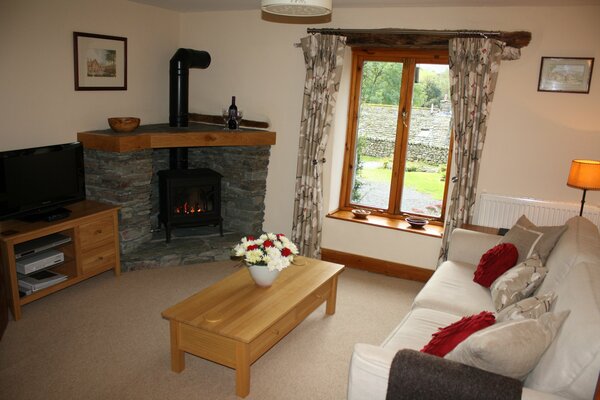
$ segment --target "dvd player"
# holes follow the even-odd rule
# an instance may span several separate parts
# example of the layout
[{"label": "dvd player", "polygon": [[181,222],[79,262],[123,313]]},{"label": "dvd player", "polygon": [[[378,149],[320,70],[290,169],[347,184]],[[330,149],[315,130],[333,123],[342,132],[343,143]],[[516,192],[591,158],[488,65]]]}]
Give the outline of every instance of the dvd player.
[{"label": "dvd player", "polygon": [[39,252],[16,260],[16,271],[25,275],[44,269],[51,267],[64,261],[64,255],[62,252],[54,250],[48,250]]},{"label": "dvd player", "polygon": [[59,245],[67,243],[71,241],[71,237],[69,236],[57,233],[35,239],[22,243],[18,244],[14,246],[15,259],[19,259],[26,256],[41,252],[42,251],[47,250]]}]

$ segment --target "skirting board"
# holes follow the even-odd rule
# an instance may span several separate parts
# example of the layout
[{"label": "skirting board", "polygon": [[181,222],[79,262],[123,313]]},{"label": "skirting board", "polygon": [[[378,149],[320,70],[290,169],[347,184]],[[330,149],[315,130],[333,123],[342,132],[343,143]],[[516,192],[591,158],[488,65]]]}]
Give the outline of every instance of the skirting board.
[{"label": "skirting board", "polygon": [[322,248],[321,251],[321,259],[325,261],[333,262],[345,265],[346,267],[359,269],[395,277],[422,282],[426,282],[435,271],[426,269],[378,259]]}]

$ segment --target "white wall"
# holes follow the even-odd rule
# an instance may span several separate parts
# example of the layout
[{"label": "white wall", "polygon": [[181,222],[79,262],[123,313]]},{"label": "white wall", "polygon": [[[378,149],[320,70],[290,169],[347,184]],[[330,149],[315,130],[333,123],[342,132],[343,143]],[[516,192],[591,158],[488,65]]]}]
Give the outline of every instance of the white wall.
[{"label": "white wall", "polygon": [[[503,63],[496,90],[480,178],[479,191],[563,201],[579,201],[582,192],[568,188],[565,184],[570,162],[573,158],[600,158],[600,83],[596,72],[589,95],[536,92],[541,56],[583,56],[600,58],[600,26],[597,22],[600,16],[600,7],[496,8],[429,8],[410,8],[335,9],[332,22],[326,26],[349,28],[385,28],[519,30],[532,31],[532,43],[524,49],[521,60]],[[190,109],[214,114],[229,102],[229,95],[238,95],[239,105],[250,119],[270,120],[279,142],[273,147],[267,189],[265,230],[290,232],[304,68],[302,54],[293,44],[306,34],[307,25],[287,25],[261,21],[259,11],[194,13],[182,15],[181,45],[209,51],[214,59],[210,68],[197,74],[190,89]],[[440,239],[329,219],[325,219],[323,231],[323,247],[426,268],[435,267]],[[340,90],[334,135],[331,139],[325,198],[330,210],[338,204],[340,163],[344,145],[349,71],[345,69],[345,81]],[[599,203],[599,192],[589,192],[588,203]]]},{"label": "white wall", "polygon": [[[168,118],[168,61],[178,47],[179,30],[179,14],[122,0],[1,0],[0,5],[0,99],[0,150],[31,147],[75,141],[77,131],[108,128],[106,118],[113,116],[139,116],[143,123],[165,122]],[[74,31],[124,37],[128,38],[128,89],[124,91],[74,91],[73,36]]]},{"label": "white wall", "polygon": [[[209,51],[213,60],[208,70],[190,70],[190,112],[219,113],[235,94],[239,105],[249,119],[268,120],[277,134],[277,143],[272,149],[267,187],[265,229],[289,234],[291,229],[299,124],[305,71],[301,49],[293,46],[306,32],[307,25],[278,24],[261,20],[259,11],[214,12],[179,14],[122,0],[27,0],[3,0],[0,4],[0,42],[3,53],[0,64],[0,133],[2,150],[73,141],[77,131],[106,128],[106,116],[137,115],[146,123],[166,122],[168,115],[168,61],[178,46]],[[502,64],[491,116],[480,178],[479,191],[562,201],[579,201],[582,192],[565,186],[570,160],[574,158],[600,158],[600,79],[597,64],[589,95],[536,92],[541,56],[566,56],[595,57],[600,64],[600,7],[403,8],[336,9],[331,23],[322,26],[350,28],[488,29],[532,31],[533,39],[519,60]],[[326,219],[323,231],[323,247],[427,268],[435,267],[440,240],[403,232]],[[72,31],[80,31],[128,37],[129,50],[129,89],[125,92],[75,92],[73,88]],[[330,141],[327,169],[325,198],[330,210],[338,204],[340,165],[345,136],[349,68],[347,63],[339,98],[334,133]],[[600,192],[589,192],[589,204],[600,204]]]}]

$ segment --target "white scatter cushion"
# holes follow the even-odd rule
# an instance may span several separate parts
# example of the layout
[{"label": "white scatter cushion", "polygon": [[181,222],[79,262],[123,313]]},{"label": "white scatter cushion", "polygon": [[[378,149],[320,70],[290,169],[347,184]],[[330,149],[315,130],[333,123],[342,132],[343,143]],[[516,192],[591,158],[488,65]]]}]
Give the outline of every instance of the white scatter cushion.
[{"label": "white scatter cushion", "polygon": [[547,272],[547,268],[543,267],[540,258],[535,253],[532,257],[510,269],[496,279],[490,287],[492,298],[496,311],[500,311],[506,307],[532,295],[535,290],[542,282]]},{"label": "white scatter cushion", "polygon": [[532,230],[518,224],[516,224],[501,238],[500,243],[510,243],[514,244],[518,252],[518,257],[517,264],[522,262],[532,256],[533,253],[536,246],[543,236],[543,232]]},{"label": "white scatter cushion", "polygon": [[536,365],[547,348],[551,344],[559,329],[569,312],[564,311],[559,313],[546,313],[537,319],[527,319],[501,322],[474,333],[447,354],[445,358],[491,372],[522,380]]},{"label": "white scatter cushion", "polygon": [[545,313],[550,311],[552,305],[556,299],[555,293],[551,292],[545,294],[526,298],[501,310],[496,316],[496,321],[501,322],[510,320],[533,319],[538,318]]}]

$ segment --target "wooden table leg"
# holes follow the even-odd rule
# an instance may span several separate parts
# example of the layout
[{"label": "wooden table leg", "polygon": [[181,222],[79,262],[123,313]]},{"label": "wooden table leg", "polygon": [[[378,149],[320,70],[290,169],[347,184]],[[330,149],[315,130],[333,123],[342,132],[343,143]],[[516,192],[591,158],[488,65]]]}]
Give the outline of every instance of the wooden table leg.
[{"label": "wooden table leg", "polygon": [[331,280],[331,287],[329,296],[327,300],[326,309],[326,314],[328,315],[332,315],[335,313],[336,307],[337,287],[338,279],[338,275],[335,275]]},{"label": "wooden table leg", "polygon": [[185,353],[179,348],[180,332],[180,324],[172,319],[170,322],[171,360],[171,367],[172,371],[179,373],[183,371],[185,367]]},{"label": "wooden table leg", "polygon": [[250,389],[250,356],[249,345],[245,343],[237,343],[236,348],[236,395],[240,397],[244,397],[248,396]]}]

